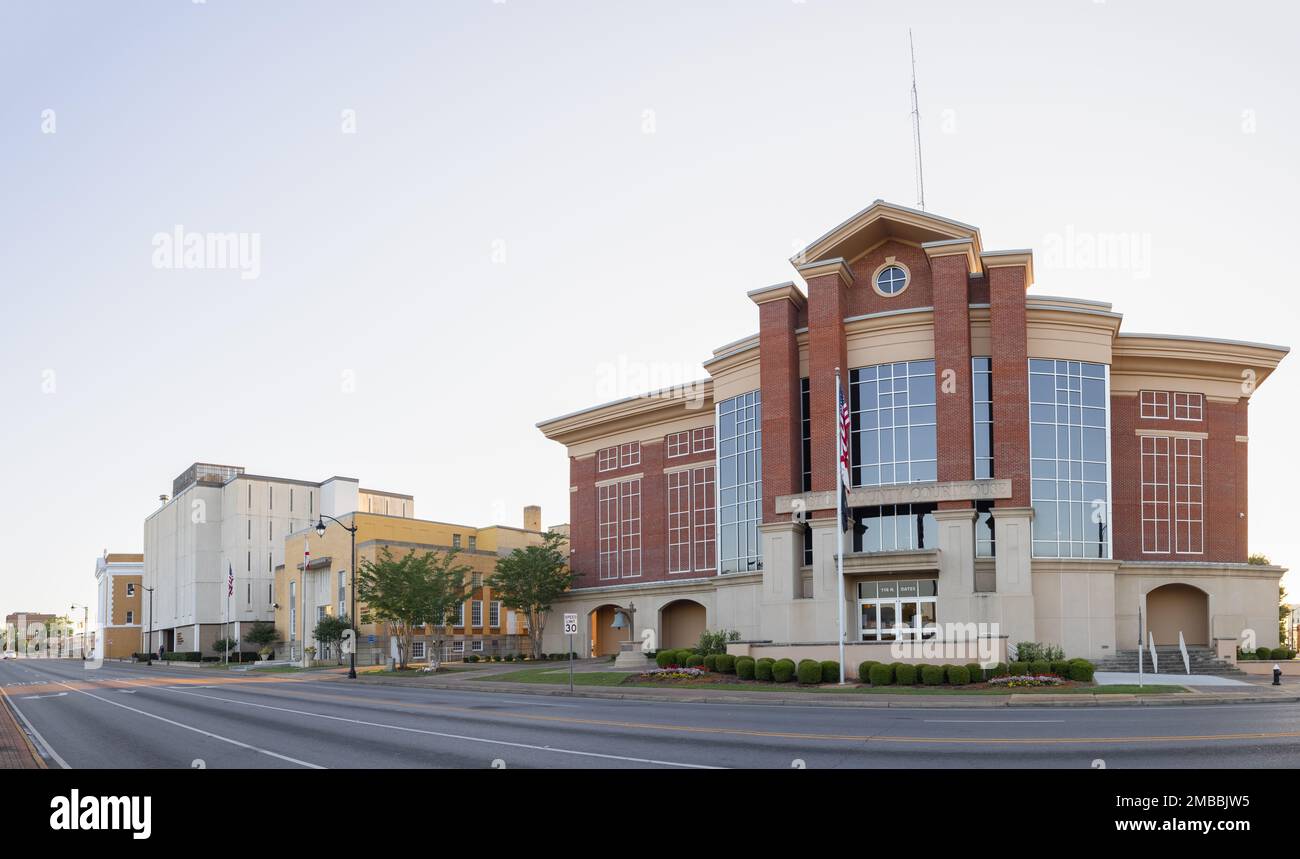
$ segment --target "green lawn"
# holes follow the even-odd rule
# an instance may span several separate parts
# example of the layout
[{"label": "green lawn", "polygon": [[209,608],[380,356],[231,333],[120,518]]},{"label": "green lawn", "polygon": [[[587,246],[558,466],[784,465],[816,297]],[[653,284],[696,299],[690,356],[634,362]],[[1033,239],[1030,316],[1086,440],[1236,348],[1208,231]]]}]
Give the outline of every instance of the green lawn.
[{"label": "green lawn", "polygon": [[[549,668],[537,668],[473,678],[476,681],[491,682],[496,681],[564,685],[569,684],[569,673],[565,669]],[[573,679],[575,686],[619,686],[630,675],[622,672],[574,672]]]}]

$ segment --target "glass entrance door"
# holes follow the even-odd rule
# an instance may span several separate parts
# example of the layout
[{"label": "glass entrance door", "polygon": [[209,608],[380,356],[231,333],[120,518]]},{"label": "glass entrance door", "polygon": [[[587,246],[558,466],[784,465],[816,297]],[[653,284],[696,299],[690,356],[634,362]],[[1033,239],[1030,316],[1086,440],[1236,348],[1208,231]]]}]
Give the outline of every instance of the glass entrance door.
[{"label": "glass entrance door", "polygon": [[937,630],[937,581],[931,580],[897,580],[859,583],[860,640],[869,641],[919,640],[933,638]]}]

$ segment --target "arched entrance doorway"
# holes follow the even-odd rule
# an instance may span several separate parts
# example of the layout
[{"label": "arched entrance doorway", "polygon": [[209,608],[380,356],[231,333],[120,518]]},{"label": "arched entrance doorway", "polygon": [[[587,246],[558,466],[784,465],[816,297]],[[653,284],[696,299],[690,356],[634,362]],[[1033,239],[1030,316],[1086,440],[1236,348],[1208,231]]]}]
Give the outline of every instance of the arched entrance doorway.
[{"label": "arched entrance doorway", "polygon": [[677,649],[691,647],[697,644],[701,634],[706,628],[706,611],[705,606],[693,600],[681,599],[667,604],[660,610],[658,649]]},{"label": "arched entrance doorway", "polygon": [[1209,642],[1209,625],[1208,594],[1192,585],[1174,583],[1157,587],[1148,593],[1146,599],[1148,627],[1157,645],[1178,645],[1180,630],[1187,645],[1207,646]]},{"label": "arched entrance doorway", "polygon": [[622,609],[614,604],[606,604],[592,610],[588,617],[588,627],[590,631],[589,652],[592,657],[615,655],[619,653],[623,641],[629,640],[630,631],[627,627],[617,629],[613,627],[616,613]]}]

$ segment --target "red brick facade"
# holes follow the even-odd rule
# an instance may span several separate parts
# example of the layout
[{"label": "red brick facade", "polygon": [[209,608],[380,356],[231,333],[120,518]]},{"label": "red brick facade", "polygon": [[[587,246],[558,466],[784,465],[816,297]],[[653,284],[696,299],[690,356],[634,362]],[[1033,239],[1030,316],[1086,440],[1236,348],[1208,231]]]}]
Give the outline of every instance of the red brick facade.
[{"label": "red brick facade", "polygon": [[[909,238],[878,241],[847,262],[829,257],[804,267],[807,297],[792,285],[755,291],[759,329],[756,347],[738,346],[726,354],[757,348],[762,405],[762,520],[770,523],[789,516],[776,514],[776,498],[803,492],[801,358],[809,378],[812,437],[811,490],[830,493],[836,489],[835,370],[840,368],[847,395],[850,371],[846,327],[862,316],[908,310],[933,313],[938,468],[939,483],[967,482],[973,479],[972,357],[991,357],[994,479],[1010,481],[1010,496],[996,499],[996,507],[1031,507],[1029,393],[1030,305],[1048,313],[1078,314],[1080,332],[1092,324],[1092,354],[1110,355],[1118,340],[1118,315],[1077,305],[1058,310],[1026,296],[1033,263],[1028,252],[981,253],[977,236],[954,224],[950,234],[915,242],[913,224],[900,228]],[[1141,418],[1138,395],[1112,387],[1110,469],[1112,558],[1125,561],[1244,562],[1247,556],[1246,397],[1205,396],[1199,420],[1174,420],[1172,402],[1168,418]],[[680,431],[685,418],[695,427],[712,426],[713,402],[697,413],[680,411],[647,417],[637,464],[599,472],[589,429],[584,428],[583,452],[571,459],[571,541],[577,586],[668,580],[668,492],[665,471],[687,464],[713,465],[714,450],[668,458],[664,435]],[[1195,440],[1203,469],[1200,552],[1143,551],[1141,432]],[[599,581],[597,484],[641,474],[641,575],[633,580]],[[876,271],[891,261],[907,268],[907,287],[893,296],[881,295],[871,284]],[[1059,350],[1043,337],[1049,326],[1037,329],[1034,356],[1073,360],[1079,342],[1063,339]],[[609,438],[627,439],[630,423],[623,415],[611,419]],[[1113,329],[1099,336],[1087,315],[1114,317]],[[973,350],[973,331],[987,331],[989,346]],[[945,509],[971,508],[973,501],[942,501]],[[1215,358],[1188,354],[1198,368]],[[1190,446],[1169,442],[1170,456]],[[812,517],[833,517],[834,510],[820,509]],[[1077,324],[1057,316],[1052,326]],[[917,314],[904,314],[914,326]],[[656,433],[657,424],[673,427]]]}]

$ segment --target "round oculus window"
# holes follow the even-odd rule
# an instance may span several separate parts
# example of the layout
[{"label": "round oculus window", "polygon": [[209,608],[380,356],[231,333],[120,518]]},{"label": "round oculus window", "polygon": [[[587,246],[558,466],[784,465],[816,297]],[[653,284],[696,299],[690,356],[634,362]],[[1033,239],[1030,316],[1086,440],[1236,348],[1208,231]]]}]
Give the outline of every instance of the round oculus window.
[{"label": "round oculus window", "polygon": [[898,294],[907,286],[908,276],[906,271],[898,265],[889,265],[879,271],[876,276],[875,285],[880,293],[887,296]]}]

